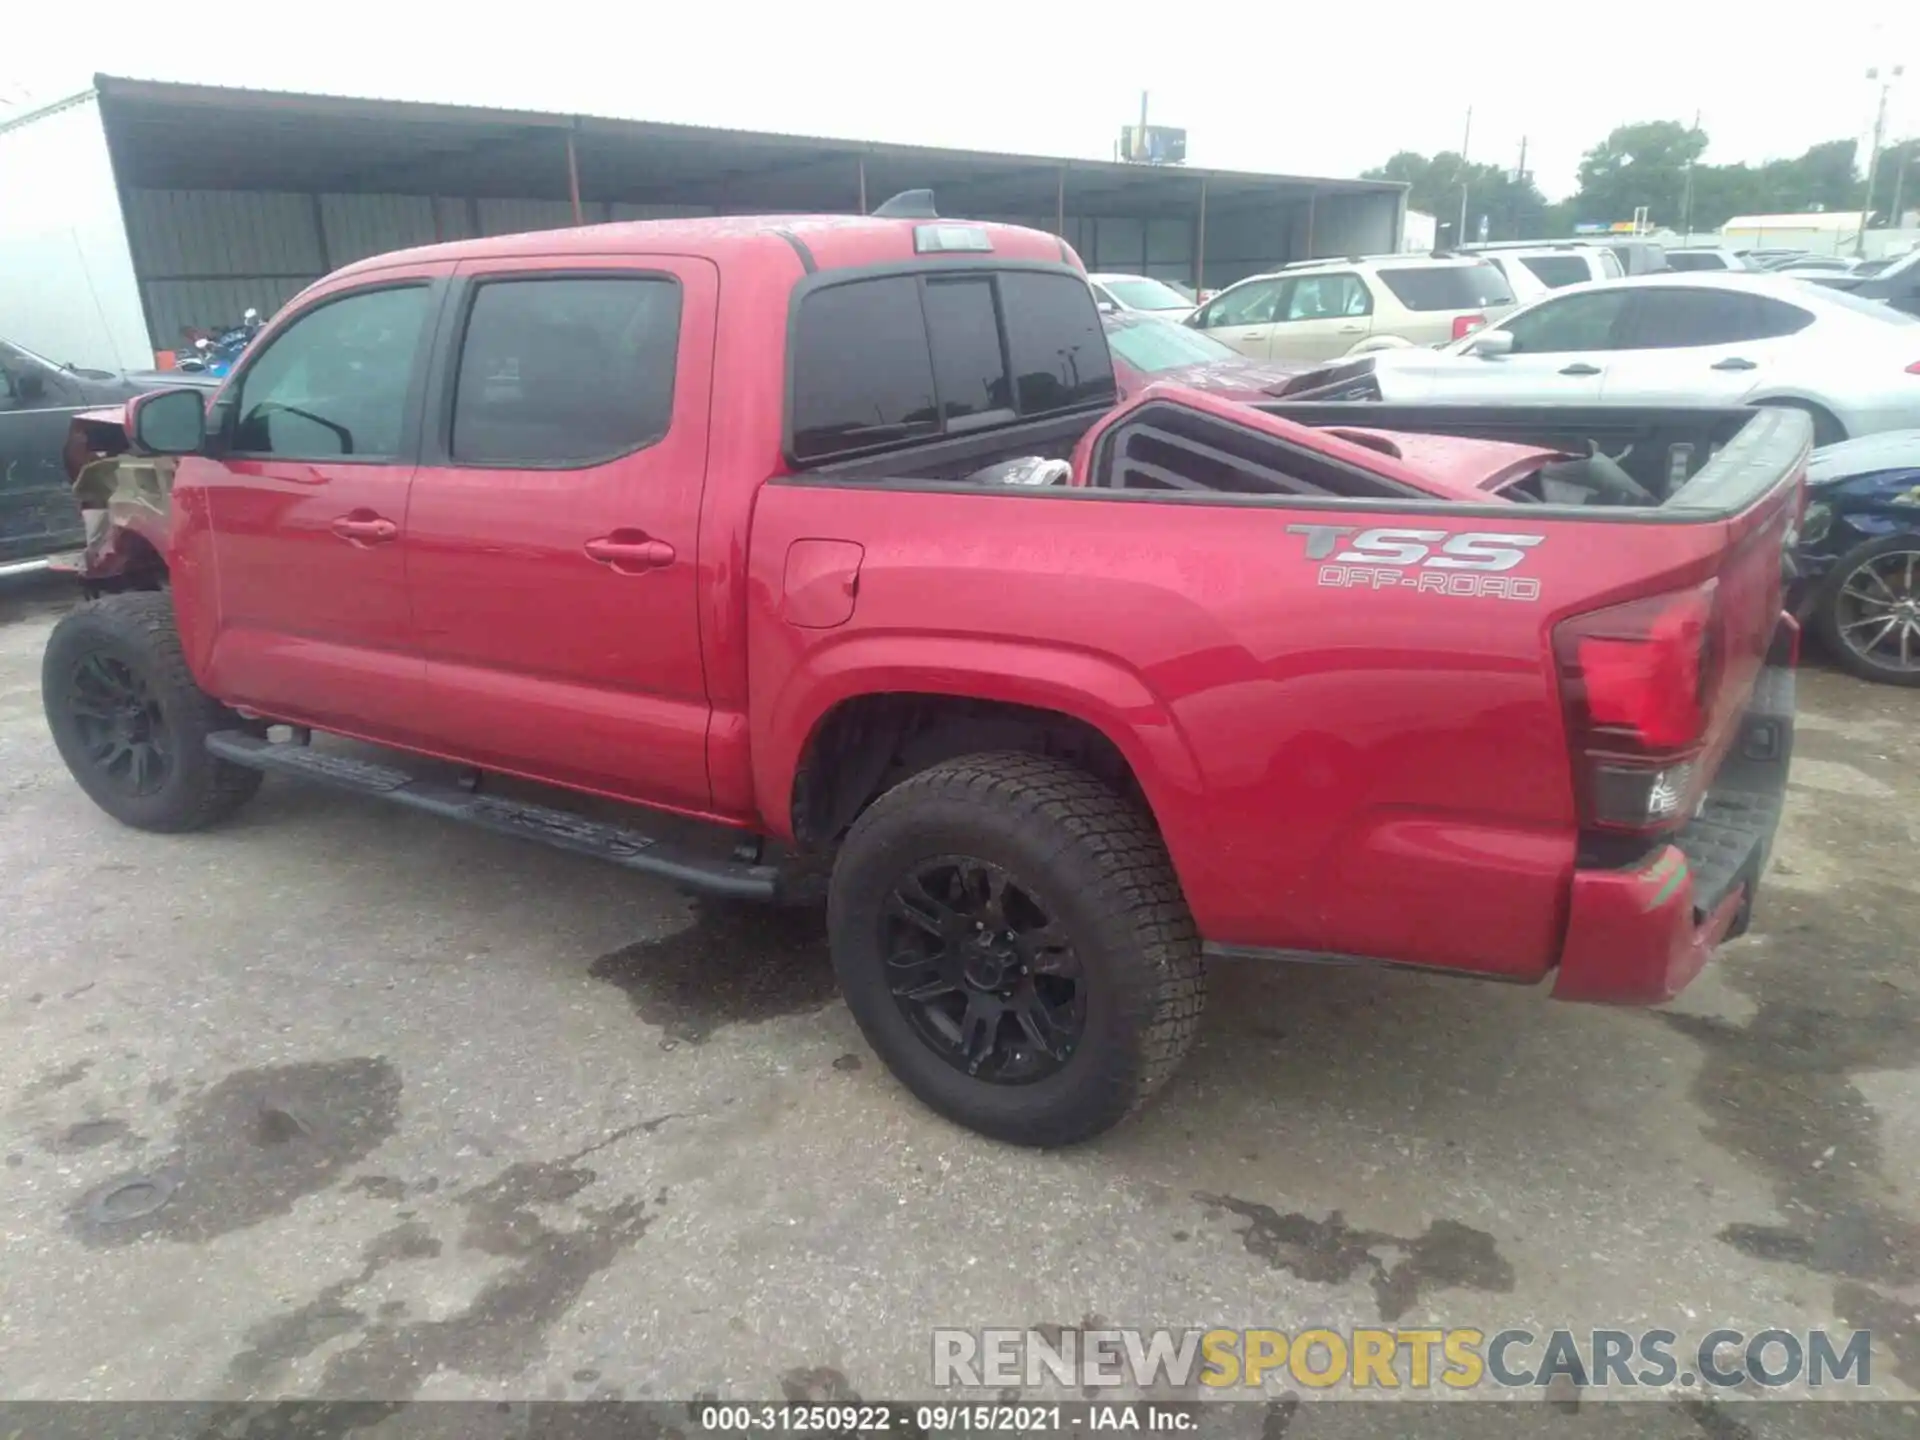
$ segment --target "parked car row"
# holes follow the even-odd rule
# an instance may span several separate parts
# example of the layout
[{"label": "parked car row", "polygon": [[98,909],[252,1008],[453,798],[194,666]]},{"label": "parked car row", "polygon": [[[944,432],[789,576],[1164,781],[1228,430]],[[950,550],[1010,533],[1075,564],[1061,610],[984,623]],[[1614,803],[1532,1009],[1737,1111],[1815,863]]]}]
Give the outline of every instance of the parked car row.
[{"label": "parked car row", "polygon": [[33,562],[50,553],[79,548],[85,537],[62,459],[72,417],[87,408],[119,404],[132,397],[170,383],[215,384],[214,376],[155,371],[117,373],[62,364],[0,339],[0,571]]}]

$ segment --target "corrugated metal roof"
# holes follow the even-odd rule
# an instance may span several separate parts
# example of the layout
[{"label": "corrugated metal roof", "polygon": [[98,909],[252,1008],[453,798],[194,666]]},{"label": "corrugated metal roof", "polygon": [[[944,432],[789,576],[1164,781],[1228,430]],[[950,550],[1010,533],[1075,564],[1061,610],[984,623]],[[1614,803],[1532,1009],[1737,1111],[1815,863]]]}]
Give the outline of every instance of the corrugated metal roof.
[{"label": "corrugated metal roof", "polygon": [[[790,161],[799,152],[892,162],[897,166],[962,161],[969,164],[1031,171],[1039,167],[1128,187],[1195,189],[1202,180],[1223,199],[1246,190],[1271,192],[1275,187],[1310,187],[1320,193],[1398,194],[1407,188],[1400,183],[1180,166],[1152,166],[1102,159],[954,149],[845,138],[679,124],[588,115],[403,100],[365,98],[132,79],[101,74],[94,83],[103,100],[125,114],[193,111],[248,112],[252,120],[301,117],[303,131],[330,120],[358,128],[371,124],[488,131],[498,136],[545,131],[571,132],[585,140],[615,141],[672,140],[706,149],[729,148],[770,152]],[[233,141],[243,144],[254,125],[233,127]]]}]

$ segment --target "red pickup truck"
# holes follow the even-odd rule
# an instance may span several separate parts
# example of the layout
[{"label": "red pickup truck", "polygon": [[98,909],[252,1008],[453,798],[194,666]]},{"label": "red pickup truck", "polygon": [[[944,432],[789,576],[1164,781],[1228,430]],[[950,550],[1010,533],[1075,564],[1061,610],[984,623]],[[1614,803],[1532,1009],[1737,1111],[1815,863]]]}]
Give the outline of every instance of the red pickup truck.
[{"label": "red pickup truck", "polygon": [[[1195,1035],[1207,959],[1365,961],[1552,985],[1561,998],[1647,1004],[1672,996],[1747,918],[1785,792],[1797,631],[1781,612],[1784,556],[1800,512],[1808,423],[1793,411],[1495,409],[1241,402],[1155,385],[1117,406],[1111,359],[1079,259],[1054,235],[918,215],[848,219],[733,218],[620,225],[449,244],[362,261],[317,282],[273,321],[219,392],[165,391],[77,422],[68,457],[92,538],[83,574],[97,597],[55,627],[44,666],[52,734],[77,781],[109,815],[149,831],[188,831],[232,812],[270,771],[307,778],[611,860],[709,894],[766,899],[826,892],[834,966],[865,1037],[916,1096],[959,1122],[1018,1143],[1064,1144],[1105,1130],[1167,1079]],[[705,822],[647,827],[586,795]],[[497,776],[552,787],[537,804]]]}]

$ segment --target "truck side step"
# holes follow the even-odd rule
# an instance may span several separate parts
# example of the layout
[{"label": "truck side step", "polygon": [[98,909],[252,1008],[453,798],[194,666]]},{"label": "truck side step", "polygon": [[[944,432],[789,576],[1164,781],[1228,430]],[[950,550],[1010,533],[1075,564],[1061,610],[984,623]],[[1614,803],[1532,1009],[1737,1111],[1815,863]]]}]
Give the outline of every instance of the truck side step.
[{"label": "truck side step", "polygon": [[319,751],[297,743],[275,743],[245,731],[229,730],[208,735],[207,751],[230,763],[271,773],[287,775],[370,796],[502,834],[601,859],[713,896],[772,901],[776,892],[776,867],[702,856],[627,827],[599,821],[554,808],[477,793],[454,784],[419,777],[392,766]]}]

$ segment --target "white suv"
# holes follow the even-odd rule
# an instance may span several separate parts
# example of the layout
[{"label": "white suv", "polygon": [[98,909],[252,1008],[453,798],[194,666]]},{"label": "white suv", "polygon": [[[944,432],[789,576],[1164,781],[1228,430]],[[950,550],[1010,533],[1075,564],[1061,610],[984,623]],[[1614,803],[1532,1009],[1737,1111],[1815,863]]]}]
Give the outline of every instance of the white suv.
[{"label": "white suv", "polygon": [[1223,290],[1186,322],[1255,360],[1316,361],[1407,345],[1432,346],[1456,340],[1503,316],[1516,305],[1514,294],[1499,269],[1476,258],[1394,255],[1300,262],[1273,273],[1249,277]]},{"label": "white suv", "polygon": [[1555,289],[1591,281],[1620,278],[1625,272],[1618,257],[1607,245],[1575,243],[1544,243],[1528,245],[1505,243],[1484,247],[1470,247],[1466,252],[1501,266],[1514,284],[1517,296],[1523,303]]}]

